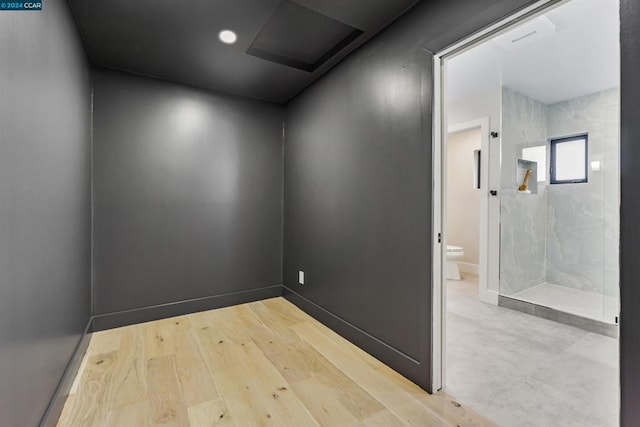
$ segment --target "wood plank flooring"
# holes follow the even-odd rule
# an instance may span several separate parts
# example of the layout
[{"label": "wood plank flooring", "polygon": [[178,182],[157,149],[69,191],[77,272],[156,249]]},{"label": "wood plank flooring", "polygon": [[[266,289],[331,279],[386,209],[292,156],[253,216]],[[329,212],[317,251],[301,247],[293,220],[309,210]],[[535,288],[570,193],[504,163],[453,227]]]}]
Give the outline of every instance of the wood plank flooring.
[{"label": "wood plank flooring", "polygon": [[94,334],[57,426],[263,426],[489,426],[493,424],[443,393],[430,395],[382,363],[339,336],[281,297],[267,300],[99,332]]}]

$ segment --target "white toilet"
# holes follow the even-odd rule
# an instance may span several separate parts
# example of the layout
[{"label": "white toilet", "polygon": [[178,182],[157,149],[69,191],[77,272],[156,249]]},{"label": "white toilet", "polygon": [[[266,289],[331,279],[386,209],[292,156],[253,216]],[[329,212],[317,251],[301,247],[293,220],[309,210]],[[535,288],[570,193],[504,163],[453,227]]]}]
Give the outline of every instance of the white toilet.
[{"label": "white toilet", "polygon": [[464,256],[464,252],[462,247],[451,245],[447,245],[447,280],[461,280],[460,272],[458,266],[458,260]]}]

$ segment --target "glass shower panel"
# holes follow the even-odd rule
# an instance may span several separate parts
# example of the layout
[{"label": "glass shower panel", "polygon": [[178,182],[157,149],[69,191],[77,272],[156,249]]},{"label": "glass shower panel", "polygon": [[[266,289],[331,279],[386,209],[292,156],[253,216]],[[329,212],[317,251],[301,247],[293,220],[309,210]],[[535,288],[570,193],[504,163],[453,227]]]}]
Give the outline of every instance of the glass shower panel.
[{"label": "glass shower panel", "polygon": [[603,111],[599,114],[603,118],[601,134],[606,142],[601,159],[593,158],[590,164],[590,173],[599,173],[603,175],[604,235],[603,256],[604,260],[603,279],[603,296],[602,303],[603,321],[607,323],[617,323],[619,312],[619,234],[620,220],[619,216],[620,196],[620,171],[619,167],[620,161],[619,138],[619,89],[612,89],[603,100]]},{"label": "glass shower panel", "polygon": [[[611,89],[550,104],[545,104],[508,88],[502,88],[502,94],[500,284],[501,295],[590,319],[614,324],[618,312],[619,172],[618,89]],[[562,149],[552,157],[552,145],[556,141],[565,141]],[[562,162],[563,171],[552,180],[552,170]],[[573,144],[567,141],[577,140],[576,134],[589,143]]]}]

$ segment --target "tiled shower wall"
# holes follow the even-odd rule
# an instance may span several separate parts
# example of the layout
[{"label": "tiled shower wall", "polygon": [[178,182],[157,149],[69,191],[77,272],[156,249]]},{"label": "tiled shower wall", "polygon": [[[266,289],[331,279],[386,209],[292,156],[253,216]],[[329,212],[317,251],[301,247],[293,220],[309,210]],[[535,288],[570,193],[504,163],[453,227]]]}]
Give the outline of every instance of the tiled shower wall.
[{"label": "tiled shower wall", "polygon": [[545,187],[539,185],[537,194],[523,195],[517,193],[516,170],[516,159],[522,156],[522,148],[546,143],[547,133],[547,107],[543,104],[504,87],[502,93],[502,141],[501,198],[500,293],[504,295],[511,295],[541,283],[545,281],[546,247],[546,210]]},{"label": "tiled shower wall", "polygon": [[583,184],[550,185],[547,189],[547,245],[546,268],[547,282],[616,297],[618,292],[619,228],[619,97],[617,88],[554,104],[549,106],[547,127],[550,137],[569,135],[588,132],[589,162],[600,161],[600,171],[588,169],[588,182]]},{"label": "tiled shower wall", "polygon": [[[500,294],[511,295],[544,282],[617,297],[618,281],[619,199],[618,89],[613,89],[553,104],[549,106],[503,87],[502,98],[502,172]],[[538,185],[538,194],[522,195],[517,193],[516,170],[516,159],[521,156],[523,147],[546,144],[548,139],[585,132],[589,133],[589,162],[600,161],[600,171],[589,169],[589,182],[578,184]]]}]

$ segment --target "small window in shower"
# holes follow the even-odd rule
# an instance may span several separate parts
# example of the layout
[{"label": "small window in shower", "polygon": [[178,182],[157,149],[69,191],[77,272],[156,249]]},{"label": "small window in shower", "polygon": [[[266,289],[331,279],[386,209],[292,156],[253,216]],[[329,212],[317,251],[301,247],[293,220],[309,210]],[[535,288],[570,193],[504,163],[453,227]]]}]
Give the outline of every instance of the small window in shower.
[{"label": "small window in shower", "polygon": [[550,142],[551,155],[550,184],[583,183],[587,183],[588,145],[588,137],[586,133],[582,135],[551,139]]}]

